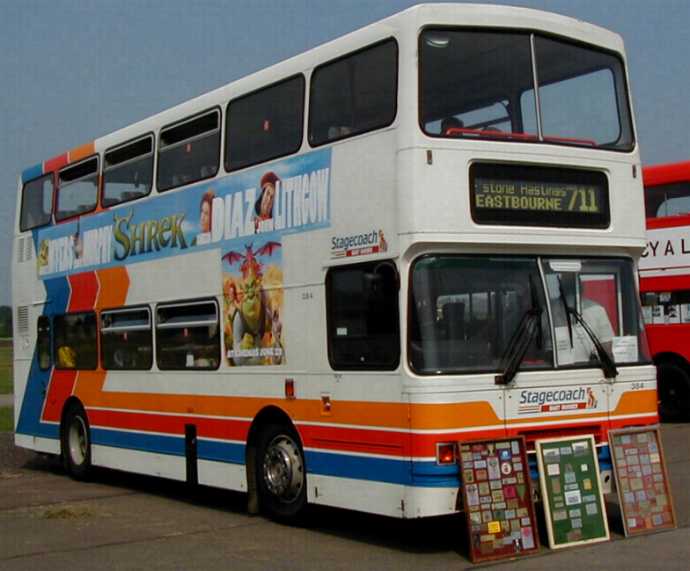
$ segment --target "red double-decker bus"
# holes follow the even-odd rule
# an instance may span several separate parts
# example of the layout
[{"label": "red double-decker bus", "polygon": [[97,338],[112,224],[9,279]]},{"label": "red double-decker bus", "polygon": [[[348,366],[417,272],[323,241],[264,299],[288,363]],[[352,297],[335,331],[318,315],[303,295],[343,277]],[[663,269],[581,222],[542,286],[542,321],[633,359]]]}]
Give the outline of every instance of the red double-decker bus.
[{"label": "red double-decker bus", "polygon": [[677,163],[650,166],[643,169],[648,244],[640,262],[640,288],[642,296],[643,312],[650,347],[658,372],[659,411],[663,419],[671,421],[690,418],[690,161]]}]

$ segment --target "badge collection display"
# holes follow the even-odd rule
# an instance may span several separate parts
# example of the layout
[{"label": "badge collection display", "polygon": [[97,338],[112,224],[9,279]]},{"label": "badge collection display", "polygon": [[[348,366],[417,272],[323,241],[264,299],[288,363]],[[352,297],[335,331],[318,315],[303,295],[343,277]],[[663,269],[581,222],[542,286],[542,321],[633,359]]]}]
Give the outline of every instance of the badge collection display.
[{"label": "badge collection display", "polygon": [[[539,537],[525,438],[521,437],[460,442],[458,446],[458,460],[462,482],[461,492],[466,519],[470,560],[477,562],[528,555],[539,551]],[[535,440],[535,447],[540,489],[549,547],[553,549],[609,540],[609,532],[594,435]],[[621,513],[626,536],[676,527],[676,520],[658,427],[609,431],[609,444]]]}]

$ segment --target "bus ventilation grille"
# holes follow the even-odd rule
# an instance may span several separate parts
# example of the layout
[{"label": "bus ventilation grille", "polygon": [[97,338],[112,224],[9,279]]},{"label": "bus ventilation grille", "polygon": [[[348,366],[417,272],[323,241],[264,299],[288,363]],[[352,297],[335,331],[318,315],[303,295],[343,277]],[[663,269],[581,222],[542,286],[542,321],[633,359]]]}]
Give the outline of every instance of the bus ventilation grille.
[{"label": "bus ventilation grille", "polygon": [[29,306],[19,306],[17,309],[17,330],[18,334],[23,335],[29,335]]},{"label": "bus ventilation grille", "polygon": [[32,260],[33,244],[33,239],[30,237],[23,237],[18,240],[17,253],[17,259],[19,263],[27,262]]}]

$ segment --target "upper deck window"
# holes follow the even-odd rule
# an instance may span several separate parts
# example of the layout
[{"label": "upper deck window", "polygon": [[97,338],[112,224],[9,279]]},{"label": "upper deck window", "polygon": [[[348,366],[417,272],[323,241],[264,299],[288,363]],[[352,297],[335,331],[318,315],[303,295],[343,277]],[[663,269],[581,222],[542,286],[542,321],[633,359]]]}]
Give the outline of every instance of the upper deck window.
[{"label": "upper deck window", "polygon": [[53,195],[53,181],[51,173],[41,177],[25,183],[22,192],[22,200],[20,220],[20,229],[22,232],[51,223],[51,219]]},{"label": "upper deck window", "polygon": [[95,156],[60,171],[57,197],[56,220],[62,220],[91,211],[96,208],[98,196],[98,157]]},{"label": "upper deck window", "polygon": [[220,142],[220,112],[217,108],[207,113],[161,130],[158,156],[157,187],[160,192],[215,176],[219,168]]},{"label": "upper deck window", "polygon": [[153,136],[150,135],[130,143],[113,148],[105,153],[104,176],[104,186],[102,202],[103,206],[111,206],[148,195],[152,187],[153,171]]},{"label": "upper deck window", "polygon": [[296,152],[301,146],[303,130],[304,104],[304,77],[300,75],[231,101],[228,106],[226,121],[226,149],[225,164],[228,171],[235,170]]},{"label": "upper deck window", "polygon": [[690,214],[690,181],[683,181],[671,183],[645,187],[645,206],[647,218],[654,218],[671,216],[686,215]]},{"label": "upper deck window", "polygon": [[428,135],[454,138],[461,137],[494,140],[541,142],[623,150],[630,150],[633,145],[632,128],[628,103],[625,76],[621,60],[615,55],[596,49],[524,32],[504,31],[486,31],[435,28],[425,30],[420,37],[421,83],[420,121],[423,129]]},{"label": "upper deck window", "polygon": [[393,122],[396,114],[397,86],[397,43],[391,39],[325,64],[315,69],[311,78],[310,96],[309,143],[315,146],[387,126]]}]

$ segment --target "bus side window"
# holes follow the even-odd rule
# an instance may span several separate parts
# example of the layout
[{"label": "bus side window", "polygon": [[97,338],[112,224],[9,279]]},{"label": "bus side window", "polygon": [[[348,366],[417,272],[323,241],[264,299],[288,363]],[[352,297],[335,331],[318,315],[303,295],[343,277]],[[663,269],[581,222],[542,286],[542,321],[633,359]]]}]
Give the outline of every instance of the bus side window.
[{"label": "bus side window", "polygon": [[220,151],[220,112],[217,108],[198,116],[185,120],[161,130],[159,141],[157,176],[157,187],[160,192],[215,176],[219,169]]},{"label": "bus side window", "polygon": [[96,208],[98,197],[98,157],[94,156],[85,160],[65,168],[59,172],[59,183],[56,202],[56,219],[61,220],[92,211]]},{"label": "bus side window", "polygon": [[102,203],[106,207],[136,199],[148,195],[152,187],[153,175],[153,135],[148,135],[133,142],[108,150],[104,157],[104,183]]},{"label": "bus side window", "polygon": [[297,152],[301,146],[303,131],[304,99],[305,83],[304,76],[298,75],[233,100],[228,104],[226,118],[226,141],[225,160],[226,170],[231,171]]},{"label": "bus side window", "polygon": [[394,39],[390,39],[319,66],[312,74],[310,91],[309,141],[312,146],[316,146],[390,125],[395,118],[397,98],[397,45]]},{"label": "bus side window", "polygon": [[53,182],[52,175],[49,174],[25,183],[23,188],[20,221],[20,229],[22,232],[51,223],[53,194]]},{"label": "bus side window", "polygon": [[42,370],[46,370],[50,368],[52,363],[51,350],[51,331],[50,318],[46,316],[39,316],[37,324],[37,355],[39,368]]},{"label": "bus side window", "polygon": [[399,285],[397,270],[392,262],[384,261],[333,268],[329,271],[326,281],[326,296],[328,323],[328,352],[331,366],[335,369],[393,370],[398,367],[400,356],[400,343],[398,293]]},{"label": "bus side window", "polygon": [[220,363],[219,313],[217,303],[213,300],[205,301],[183,302],[159,305],[156,311],[156,346],[157,364],[160,370],[217,369]]},{"label": "bus side window", "polygon": [[153,356],[153,344],[150,311],[148,307],[121,309],[101,312],[101,337],[102,367],[107,370],[147,370],[151,368]]},{"label": "bus side window", "polygon": [[654,218],[681,215],[690,213],[690,181],[682,181],[645,187],[645,206],[647,218]]},{"label": "bus side window", "polygon": [[98,361],[96,316],[94,312],[60,315],[54,318],[54,328],[53,347],[56,363],[56,368],[61,369],[92,370],[96,369]]}]

